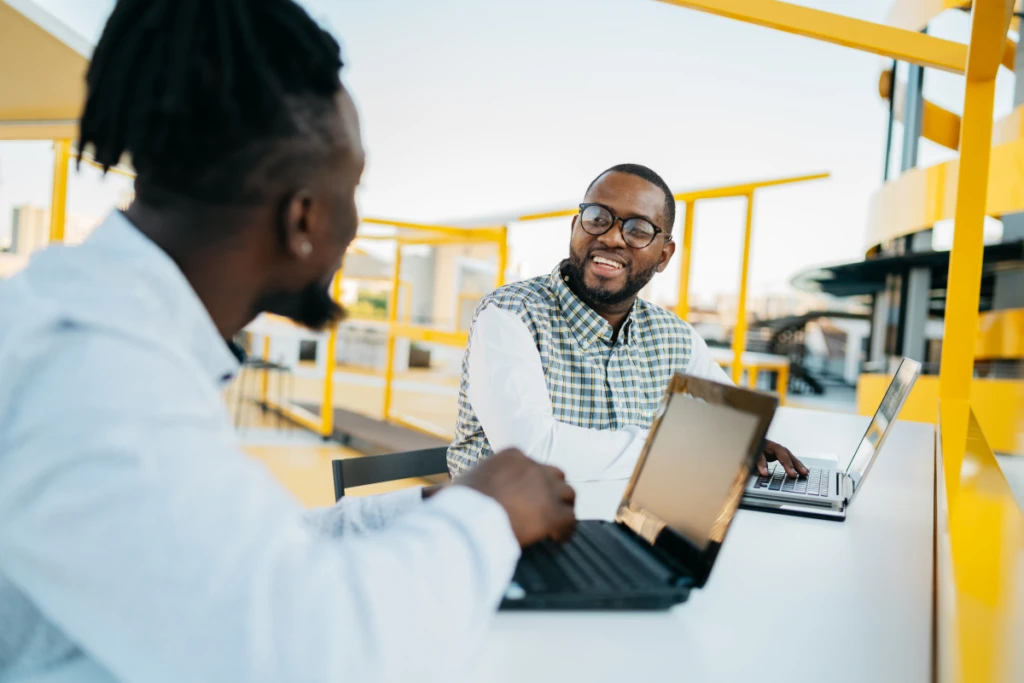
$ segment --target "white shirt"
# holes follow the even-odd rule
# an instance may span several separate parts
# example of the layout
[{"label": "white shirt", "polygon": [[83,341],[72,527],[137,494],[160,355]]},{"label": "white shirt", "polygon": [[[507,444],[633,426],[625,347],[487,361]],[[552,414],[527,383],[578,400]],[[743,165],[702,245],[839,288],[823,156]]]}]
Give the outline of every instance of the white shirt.
[{"label": "white shirt", "polygon": [[24,273],[0,285],[0,585],[0,680],[169,682],[449,680],[472,653],[510,580],[520,552],[504,511],[493,499],[456,486],[421,504],[419,489],[373,500],[346,499],[333,509],[307,514],[262,466],[240,451],[218,385],[233,374],[237,364],[193,290],[173,262],[117,212],[80,248],[54,247],[38,255]]},{"label": "white shirt", "polygon": [[[632,425],[615,430],[588,429],[555,420],[540,358],[532,333],[518,315],[490,304],[478,313],[473,330],[468,359],[468,397],[494,452],[511,447],[518,447],[537,461],[562,468],[570,482],[596,481],[628,478],[632,473],[648,434],[647,429]],[[732,385],[730,378],[711,357],[706,342],[694,332],[687,374]]]}]

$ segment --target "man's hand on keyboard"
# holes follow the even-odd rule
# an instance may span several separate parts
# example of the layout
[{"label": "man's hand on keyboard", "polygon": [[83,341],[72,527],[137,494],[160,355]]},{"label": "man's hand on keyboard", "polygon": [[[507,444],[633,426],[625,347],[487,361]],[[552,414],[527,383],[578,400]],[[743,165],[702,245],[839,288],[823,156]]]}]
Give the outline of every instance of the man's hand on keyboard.
[{"label": "man's hand on keyboard", "polygon": [[766,440],[766,444],[764,449],[758,460],[757,467],[759,472],[763,477],[768,474],[768,462],[778,460],[785,470],[789,477],[795,477],[799,475],[797,474],[806,476],[809,472],[808,468],[801,463],[792,453],[790,450],[775,442]]},{"label": "man's hand on keyboard", "polygon": [[516,449],[509,449],[482,461],[466,473],[455,479],[451,484],[467,486],[493,498],[506,509],[515,537],[523,547],[548,538],[561,542],[569,541],[577,526],[574,512],[575,492],[566,482],[564,473],[557,468],[537,463]]}]

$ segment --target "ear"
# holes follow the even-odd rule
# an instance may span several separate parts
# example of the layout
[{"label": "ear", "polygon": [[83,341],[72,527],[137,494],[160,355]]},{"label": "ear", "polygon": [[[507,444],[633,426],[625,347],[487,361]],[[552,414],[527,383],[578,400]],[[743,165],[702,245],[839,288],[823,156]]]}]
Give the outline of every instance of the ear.
[{"label": "ear", "polygon": [[313,218],[314,200],[311,192],[305,189],[300,189],[289,196],[284,200],[280,214],[279,229],[282,246],[289,257],[301,260],[307,259],[313,254],[314,238],[314,223]]},{"label": "ear", "polygon": [[658,264],[656,269],[659,273],[664,271],[672,257],[675,251],[676,247],[675,241],[668,241],[663,247],[660,255]]}]

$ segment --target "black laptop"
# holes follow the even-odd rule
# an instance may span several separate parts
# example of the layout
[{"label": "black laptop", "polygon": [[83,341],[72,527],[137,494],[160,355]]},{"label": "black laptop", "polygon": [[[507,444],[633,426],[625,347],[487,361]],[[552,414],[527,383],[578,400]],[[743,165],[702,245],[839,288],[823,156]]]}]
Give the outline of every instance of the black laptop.
[{"label": "black laptop", "polygon": [[525,548],[501,609],[602,609],[645,610],[666,609],[687,599],[690,590],[704,586],[742,495],[778,403],[775,397],[679,374],[670,384],[613,522],[582,520],[572,541],[563,545],[548,540]]}]

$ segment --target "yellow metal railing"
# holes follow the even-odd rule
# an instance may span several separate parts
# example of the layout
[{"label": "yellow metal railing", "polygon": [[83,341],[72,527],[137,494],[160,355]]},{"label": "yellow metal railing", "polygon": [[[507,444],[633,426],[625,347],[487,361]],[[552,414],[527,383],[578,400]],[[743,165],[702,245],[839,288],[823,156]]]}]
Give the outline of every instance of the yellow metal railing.
[{"label": "yellow metal railing", "polygon": [[[507,230],[503,228],[468,229],[403,222],[372,219],[364,219],[364,223],[397,227],[405,231],[415,231],[425,236],[409,236],[408,232],[395,235],[359,235],[357,239],[393,240],[397,245],[389,285],[389,298],[387,308],[387,348],[384,376],[382,416],[386,420],[445,439],[450,438],[451,432],[413,416],[394,413],[393,409],[397,339],[402,338],[425,343],[464,348],[468,340],[467,332],[410,324],[412,283],[401,280],[403,246],[418,245],[437,246],[475,244],[492,244],[496,246],[498,266],[495,286],[504,284],[504,273],[507,267]],[[276,400],[268,396],[266,370],[260,382],[261,402],[296,423],[327,438],[334,434],[333,378],[336,369],[337,329],[331,331],[327,344],[323,391],[319,416],[283,399]],[[336,300],[340,299],[342,274],[340,270],[332,284],[332,295]],[[403,320],[399,320],[399,295],[404,290],[406,303]],[[269,347],[264,347],[264,358],[268,357]]]},{"label": "yellow metal railing", "polygon": [[54,156],[53,179],[51,198],[49,239],[55,243],[63,242],[65,237],[65,221],[71,142],[67,140],[54,141]]},{"label": "yellow metal railing", "polygon": [[[956,179],[954,240],[950,258],[941,370],[938,387],[941,409],[937,478],[936,593],[936,680],[958,682],[1020,681],[1024,675],[1024,659],[1017,654],[1024,637],[1024,606],[1022,602],[1024,543],[1024,519],[971,411],[969,401],[974,366],[983,250],[983,234],[993,135],[993,112],[996,73],[1004,59],[1014,0],[976,0],[956,5],[971,10],[970,45],[953,43],[913,30],[871,23],[774,0],[662,0],[678,5],[882,55],[890,59],[966,74],[966,89],[959,143],[960,157],[955,166]],[[901,0],[899,15],[914,22],[937,6],[932,1],[923,12],[910,11],[914,0]]]},{"label": "yellow metal railing", "polygon": [[1019,653],[1024,641],[1024,515],[1014,496],[969,404],[961,400],[941,403],[936,456],[936,604],[936,680],[986,683],[1024,680],[1024,657]]}]

